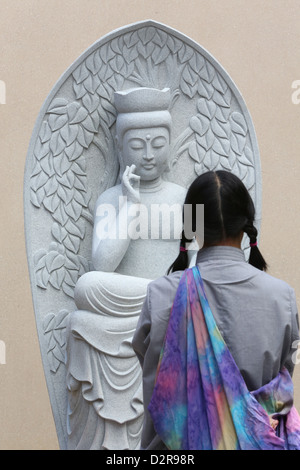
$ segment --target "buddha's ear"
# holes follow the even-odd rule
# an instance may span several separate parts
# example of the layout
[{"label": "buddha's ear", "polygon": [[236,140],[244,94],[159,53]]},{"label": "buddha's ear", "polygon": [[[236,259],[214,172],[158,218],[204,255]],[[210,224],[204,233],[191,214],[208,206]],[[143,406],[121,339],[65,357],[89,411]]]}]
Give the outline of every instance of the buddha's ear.
[{"label": "buddha's ear", "polygon": [[172,109],[175,103],[176,102],[180,95],[179,89],[176,89],[172,94],[170,104],[170,109]]},{"label": "buddha's ear", "polygon": [[116,134],[114,137],[116,147],[119,152],[120,150],[120,140],[118,136]]},{"label": "buddha's ear", "polygon": [[171,170],[171,165],[169,159],[166,165],[166,169],[165,167],[164,173],[170,172]]},{"label": "buddha's ear", "polygon": [[120,176],[119,174],[120,178],[125,169],[122,159],[122,149],[121,140],[116,134],[114,137],[116,152],[120,168]]}]

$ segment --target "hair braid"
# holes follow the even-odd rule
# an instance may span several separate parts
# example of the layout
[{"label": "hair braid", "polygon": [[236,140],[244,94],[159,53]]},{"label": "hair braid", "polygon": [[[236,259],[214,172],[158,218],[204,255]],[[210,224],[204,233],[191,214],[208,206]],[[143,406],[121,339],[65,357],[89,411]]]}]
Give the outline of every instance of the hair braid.
[{"label": "hair braid", "polygon": [[249,263],[255,267],[263,271],[267,271],[267,264],[262,255],[257,245],[257,237],[258,233],[256,228],[253,223],[254,222],[249,221],[251,222],[247,222],[244,228],[244,232],[248,235],[250,242],[250,250]]}]

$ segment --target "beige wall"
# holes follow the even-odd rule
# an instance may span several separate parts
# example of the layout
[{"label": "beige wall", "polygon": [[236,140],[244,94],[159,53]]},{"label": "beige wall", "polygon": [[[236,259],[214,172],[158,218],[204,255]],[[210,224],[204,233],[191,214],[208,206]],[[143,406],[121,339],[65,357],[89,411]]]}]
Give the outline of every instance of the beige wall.
[{"label": "beige wall", "polygon": [[[189,0],[0,0],[0,79],[6,83],[6,104],[0,104],[1,220],[1,286],[0,339],[6,344],[6,364],[0,365],[0,449],[56,449],[58,446],[41,363],[28,275],[23,228],[23,175],[27,149],[36,119],[44,100],[59,77],[82,52],[99,38],[114,29],[143,19],[154,19],[175,28],[198,42],[218,60],[231,76],[244,96],[254,122],[260,147],[263,181],[263,214],[261,248],[270,265],[270,273],[284,279],[295,288],[299,306],[300,302],[299,193],[300,169],[300,106],[292,103],[292,82],[300,78],[300,1],[294,0]],[[295,380],[296,404],[300,410],[300,371],[296,368]]]}]

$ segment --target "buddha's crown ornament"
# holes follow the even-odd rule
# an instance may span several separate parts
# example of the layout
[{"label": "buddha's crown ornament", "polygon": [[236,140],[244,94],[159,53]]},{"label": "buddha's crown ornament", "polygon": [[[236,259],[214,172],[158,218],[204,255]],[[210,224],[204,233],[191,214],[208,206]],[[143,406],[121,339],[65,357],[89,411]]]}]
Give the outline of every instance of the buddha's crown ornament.
[{"label": "buddha's crown ornament", "polygon": [[122,138],[125,132],[130,129],[153,127],[167,127],[170,132],[171,128],[172,122],[169,110],[171,99],[170,88],[165,88],[161,90],[153,88],[142,87],[138,88],[133,88],[121,91],[114,92],[114,102],[118,115],[116,125],[117,135]]},{"label": "buddha's crown ornament", "polygon": [[131,113],[165,111],[169,109],[171,97],[169,88],[165,88],[161,90],[153,88],[141,87],[133,88],[122,91],[118,91],[114,93],[115,102],[115,106],[119,114],[120,113]]}]

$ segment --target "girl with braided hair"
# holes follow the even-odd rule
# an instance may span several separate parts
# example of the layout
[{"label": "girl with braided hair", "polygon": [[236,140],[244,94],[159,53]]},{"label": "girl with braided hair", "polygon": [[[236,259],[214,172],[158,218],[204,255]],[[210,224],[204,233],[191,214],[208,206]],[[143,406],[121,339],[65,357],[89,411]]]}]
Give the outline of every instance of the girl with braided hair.
[{"label": "girl with braided hair", "polygon": [[[292,376],[295,364],[293,359],[299,338],[298,315],[294,290],[287,283],[268,274],[267,265],[258,247],[254,204],[244,184],[232,173],[224,171],[210,171],[199,176],[188,189],[185,204],[192,205],[192,231],[196,231],[196,204],[204,204],[204,240],[202,248],[198,252],[195,266],[188,267],[188,248],[190,241],[183,230],[178,256],[170,268],[168,274],[150,283],[133,341],[133,347],[140,361],[143,371],[144,424],[142,434],[141,449],[219,450],[269,450],[300,449],[300,418],[293,404]],[[249,237],[250,254],[247,262],[241,245],[245,233]]]},{"label": "girl with braided hair", "polygon": [[[242,182],[233,174],[226,171],[211,171],[203,174],[196,179],[190,187],[186,195],[185,204],[191,205],[193,213],[192,230],[195,231],[196,227],[196,206],[203,203],[205,207],[204,240],[204,246],[230,245],[240,248],[242,237],[244,233],[249,237],[251,250],[250,251],[249,263],[257,268],[261,270],[267,270],[267,265],[258,248],[257,239],[258,232],[254,225],[255,217],[255,208],[251,196]],[[180,245],[180,251],[178,257],[170,268],[170,272],[187,268],[188,259],[186,247],[191,241],[185,238],[185,233],[183,230]]]}]

